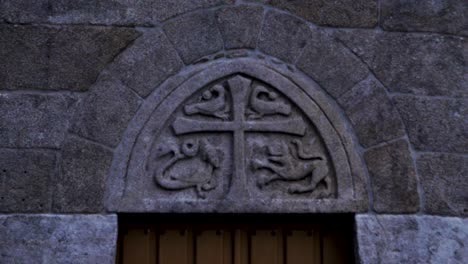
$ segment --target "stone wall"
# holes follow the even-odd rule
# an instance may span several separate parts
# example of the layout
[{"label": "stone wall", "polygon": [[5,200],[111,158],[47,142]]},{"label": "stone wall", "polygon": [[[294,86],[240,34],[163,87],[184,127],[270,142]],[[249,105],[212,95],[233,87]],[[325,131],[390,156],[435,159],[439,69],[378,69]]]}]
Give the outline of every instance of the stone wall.
[{"label": "stone wall", "polygon": [[[353,172],[355,203],[301,205],[300,212],[357,212],[356,224],[359,258],[364,263],[461,263],[467,258],[468,174],[468,15],[466,5],[462,0],[415,1],[403,0],[368,0],[310,1],[256,0],[131,1],[1,0],[0,6],[0,175],[0,238],[0,263],[7,263],[69,263],[71,257],[77,263],[111,263],[115,253],[116,213],[124,210],[112,203],[113,195],[121,187],[115,179],[126,166],[124,153],[136,134],[143,115],[171,86],[177,87],[192,74],[208,67],[221,68],[247,61],[264,65],[301,87],[313,86],[309,92],[327,114],[345,146]],[[76,234],[84,225],[97,232]],[[171,211],[190,209],[177,207]],[[60,245],[56,252],[49,249]],[[434,239],[446,242],[434,244]],[[95,251],[98,243],[102,250]]]}]

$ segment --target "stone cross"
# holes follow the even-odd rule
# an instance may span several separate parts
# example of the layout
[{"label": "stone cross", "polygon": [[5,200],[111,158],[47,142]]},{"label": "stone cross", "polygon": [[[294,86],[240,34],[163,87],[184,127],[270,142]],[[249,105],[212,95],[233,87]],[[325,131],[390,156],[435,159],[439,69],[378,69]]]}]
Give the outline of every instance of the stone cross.
[{"label": "stone cross", "polygon": [[245,174],[244,132],[280,133],[284,133],[301,136],[305,135],[306,126],[302,118],[296,118],[278,121],[249,121],[245,120],[246,104],[246,99],[250,88],[251,80],[244,78],[239,75],[228,80],[229,85],[233,100],[233,121],[202,121],[181,117],[176,118],[173,124],[173,128],[176,135],[186,134],[200,132],[233,132],[234,176],[232,179],[231,192],[241,192],[245,198],[247,194],[244,189],[246,179]]}]

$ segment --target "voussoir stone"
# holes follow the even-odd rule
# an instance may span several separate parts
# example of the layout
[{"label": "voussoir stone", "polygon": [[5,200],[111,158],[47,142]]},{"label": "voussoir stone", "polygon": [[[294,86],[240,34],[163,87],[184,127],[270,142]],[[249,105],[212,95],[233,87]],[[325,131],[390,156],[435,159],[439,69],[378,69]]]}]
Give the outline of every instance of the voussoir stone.
[{"label": "voussoir stone", "polygon": [[342,106],[354,127],[360,142],[365,147],[369,147],[373,145],[401,137],[406,134],[398,112],[388,97],[383,86],[372,76],[359,83],[354,87],[339,98],[337,102]]},{"label": "voussoir stone", "polygon": [[413,1],[389,0],[385,0],[381,2],[381,9],[380,18],[382,27],[386,30],[403,31],[422,31],[446,33],[463,35],[468,36],[468,20],[466,2],[458,0]]},{"label": "voussoir stone", "polygon": [[377,22],[377,0],[340,0],[336,1],[318,0],[264,0],[247,0],[250,2],[261,2],[272,6],[281,9],[288,11],[296,15],[312,22],[318,25],[340,27],[374,27]]},{"label": "voussoir stone", "polygon": [[258,41],[258,48],[268,54],[276,57],[288,63],[294,63],[306,45],[308,41],[312,36],[308,25],[303,21],[291,15],[271,11],[266,14],[263,22],[263,26]]},{"label": "voussoir stone", "polygon": [[441,96],[468,97],[468,79],[465,75],[465,70],[467,59],[466,54],[467,40],[460,37],[444,36],[432,34],[419,34],[388,32],[382,32],[358,30],[347,30],[345,31],[338,31],[335,35],[370,67],[376,76],[391,92],[406,93],[420,95]]},{"label": "voussoir stone", "polygon": [[224,40],[225,49],[255,48],[263,17],[263,8],[259,7],[247,6],[243,6],[229,7],[223,8],[216,12],[217,22]]},{"label": "voussoir stone", "polygon": [[16,214],[11,215],[0,215],[0,259],[0,263],[15,263],[66,264],[97,263],[108,264],[115,263],[117,238],[117,217],[114,215],[76,215]]},{"label": "voussoir stone", "polygon": [[0,89],[8,89],[12,90],[21,89],[47,89],[48,83],[48,41],[54,30],[50,28],[39,26],[0,25]]},{"label": "voussoir stone", "polygon": [[463,155],[458,155],[442,153],[428,153],[419,155],[417,162],[419,176],[421,181],[424,198],[423,210],[427,213],[431,214],[468,216],[468,158]]},{"label": "voussoir stone", "polygon": [[347,48],[341,44],[338,40],[325,32],[320,30],[314,30],[312,36],[297,62],[297,67],[313,79],[333,97],[337,98],[347,91],[367,76],[369,71],[366,65]]},{"label": "voussoir stone", "polygon": [[380,213],[407,213],[416,212],[419,207],[419,197],[417,189],[417,183],[416,174],[408,144],[406,140],[402,139],[368,150],[363,154],[370,174],[370,179],[373,196],[373,204],[374,210]]},{"label": "voussoir stone", "polygon": [[426,151],[468,153],[468,100],[464,99],[447,99],[423,97],[400,95],[393,98],[408,131],[410,141],[416,150]]},{"label": "voussoir stone", "polygon": [[48,18],[49,12],[48,4],[49,0],[37,0],[33,1],[27,0],[0,0],[0,20],[4,20],[10,23],[37,23],[46,22]]},{"label": "voussoir stone", "polygon": [[0,92],[0,147],[17,148],[30,148],[34,147],[43,148],[59,148],[63,140],[71,118],[80,96],[65,94],[33,94],[29,93],[19,94],[14,94],[7,92]]},{"label": "voussoir stone", "polygon": [[218,28],[213,11],[201,11],[177,17],[168,21],[163,27],[166,34],[180,55],[183,61],[188,64],[192,63],[204,56],[215,53],[223,49],[223,40]]},{"label": "voussoir stone", "polygon": [[468,241],[468,219],[464,218],[430,216],[424,215],[420,216],[410,215],[357,215],[356,218],[358,252],[360,263],[365,264],[372,264],[376,263],[387,264],[414,263],[429,263],[440,264],[444,263],[459,264],[465,263],[468,258],[468,249],[465,242]]},{"label": "voussoir stone", "polygon": [[79,91],[87,90],[91,84],[95,82],[98,75],[107,64],[113,60],[115,56],[121,52],[129,43],[140,35],[136,30],[128,28],[93,27],[87,26],[73,26],[71,27],[63,27],[58,30],[51,42],[50,66],[49,71],[50,75],[49,86],[50,89],[58,90],[63,89]]},{"label": "voussoir stone", "polygon": [[106,181],[106,176],[111,163],[113,153],[109,149],[102,146],[74,136],[70,136],[65,142],[62,151],[60,165],[60,173],[57,181],[53,204],[53,212],[101,212],[103,209],[103,197]]},{"label": "voussoir stone", "polygon": [[137,94],[124,85],[118,80],[104,75],[93,87],[92,90],[77,108],[78,108],[72,122],[71,131],[76,134],[109,146],[117,146],[123,133],[129,122],[136,112],[142,100]]},{"label": "voussoir stone", "polygon": [[118,57],[110,68],[111,74],[118,78],[128,87],[137,92],[140,96],[145,97],[149,94],[161,83],[167,78],[182,68],[183,64],[176,51],[170,43],[165,35],[159,30],[145,30],[142,36],[134,42],[132,46],[128,48]]},{"label": "voussoir stone", "polygon": [[56,167],[56,151],[33,150],[0,149],[0,212],[46,212],[50,210],[51,198],[51,184],[55,181]]}]

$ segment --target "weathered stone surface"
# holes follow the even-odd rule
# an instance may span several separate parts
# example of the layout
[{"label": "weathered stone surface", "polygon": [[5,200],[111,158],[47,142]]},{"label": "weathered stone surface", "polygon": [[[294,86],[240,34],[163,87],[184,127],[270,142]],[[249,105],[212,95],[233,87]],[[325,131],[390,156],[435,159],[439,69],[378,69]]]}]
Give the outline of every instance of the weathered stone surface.
[{"label": "weathered stone surface", "polygon": [[468,97],[468,77],[464,77],[467,59],[466,50],[467,42],[464,38],[435,35],[394,33],[357,30],[340,31],[335,35],[341,40],[370,67],[378,79],[392,92],[408,93],[420,95]]},{"label": "weathered stone surface", "polygon": [[224,40],[224,45],[226,49],[249,48],[255,48],[263,17],[263,10],[261,7],[243,6],[238,6],[234,7],[223,8],[216,12],[217,22]]},{"label": "weathered stone surface", "polygon": [[65,142],[63,147],[60,164],[60,174],[56,183],[56,187],[53,204],[53,212],[101,212],[103,209],[103,197],[106,181],[106,177],[112,158],[112,152],[106,148],[71,135]]},{"label": "weathered stone surface", "polygon": [[65,94],[45,95],[27,93],[19,94],[15,94],[7,92],[0,92],[0,147],[17,148],[29,148],[34,147],[59,148],[62,142],[71,117],[78,102],[79,96]]},{"label": "weathered stone surface", "polygon": [[126,86],[135,91],[141,96],[145,97],[149,94],[162,82],[167,78],[182,68],[183,64],[175,50],[163,33],[159,30],[145,30],[142,36],[137,40],[118,57],[110,68],[111,73],[115,78],[119,78]]},{"label": "weathered stone surface", "polygon": [[423,210],[427,213],[431,214],[450,215],[457,215],[468,216],[468,158],[464,155],[442,154],[421,154],[417,159],[418,173],[421,181],[424,198]]},{"label": "weathered stone surface", "polygon": [[449,217],[398,215],[356,215],[358,253],[361,263],[368,264],[426,263],[443,264],[441,263],[461,264],[465,263],[468,258],[468,249],[465,244],[468,240],[468,219]]},{"label": "weathered stone surface", "polygon": [[425,31],[464,35],[468,36],[468,18],[466,10],[466,2],[458,0],[415,1],[387,0],[382,0],[381,5],[380,18],[382,27],[386,30],[405,31]]},{"label": "weathered stone surface", "polygon": [[309,1],[297,0],[288,1],[282,0],[247,0],[251,2],[261,2],[290,12],[316,24],[325,26],[344,27],[374,27],[377,22],[377,0],[340,0],[336,1],[318,0],[307,0]]},{"label": "weathered stone surface", "polygon": [[106,194],[106,207],[109,211],[132,212],[295,212],[353,212],[360,211],[367,207],[362,165],[353,154],[349,130],[337,130],[344,124],[330,120],[344,120],[337,106],[330,104],[330,99],[321,89],[302,74],[297,74],[274,62],[247,58],[241,58],[194,65],[187,70],[165,82],[147,98],[129,125],[116,151],[110,172]]},{"label": "weathered stone surface", "polygon": [[49,0],[37,0],[33,1],[27,0],[0,0],[0,20],[4,20],[10,23],[37,23],[46,22],[49,14],[48,4]]},{"label": "weathered stone surface", "polygon": [[0,212],[46,212],[50,210],[51,198],[51,189],[50,187],[55,179],[56,169],[56,153],[52,151],[24,150],[0,149]]},{"label": "weathered stone surface", "polygon": [[288,63],[294,63],[311,37],[311,32],[308,25],[299,19],[287,14],[272,12],[268,12],[265,16],[260,36],[258,42],[258,48],[268,54],[276,57]]},{"label": "weathered stone surface", "polygon": [[163,27],[168,37],[182,58],[185,63],[192,63],[204,56],[214,53],[223,49],[223,40],[217,26],[215,17],[213,11],[202,11],[181,16],[167,22]]},{"label": "weathered stone surface", "polygon": [[141,99],[135,93],[125,86],[119,81],[105,76],[94,85],[92,91],[81,103],[78,107],[74,118],[71,125],[71,131],[78,135],[85,137],[83,138],[91,139],[109,146],[116,146],[120,141],[121,136],[129,121],[138,109]]},{"label": "weathered stone surface", "polygon": [[61,89],[80,91],[87,90],[91,84],[95,82],[98,75],[103,68],[132,41],[140,35],[134,29],[124,28],[94,27],[76,26],[72,27],[64,27],[59,29],[51,41],[50,65],[49,70],[49,88],[56,90],[63,90]]},{"label": "weathered stone surface", "polygon": [[55,0],[51,2],[51,16],[48,20],[54,23],[80,23],[102,24],[133,25],[152,25],[184,13],[199,9],[213,7],[225,4],[233,3],[233,0],[173,0],[169,1],[165,0],[141,0],[137,1],[119,0],[103,0],[97,1],[75,0]]},{"label": "weathered stone surface", "polygon": [[368,150],[364,153],[364,157],[367,164],[371,179],[370,178],[373,195],[373,202],[374,210],[380,213],[404,213],[417,212],[419,205],[419,197],[417,189],[417,182],[415,170],[409,148],[408,144],[405,140],[401,139],[385,145]]},{"label": "weathered stone surface", "polygon": [[297,63],[297,67],[308,75],[321,85],[332,97],[337,98],[367,76],[368,74],[368,69],[365,64],[360,61],[353,53],[334,38],[319,30],[314,30],[309,43],[304,50]]},{"label": "weathered stone surface", "polygon": [[339,104],[343,107],[355,130],[361,144],[365,147],[369,147],[373,145],[401,137],[405,134],[404,128],[398,112],[388,97],[383,86],[372,76],[359,83],[354,87],[343,95],[338,100]]},{"label": "weathered stone surface", "polygon": [[48,83],[48,41],[50,34],[54,31],[49,28],[38,26],[24,26],[0,25],[0,89],[47,89]]},{"label": "weathered stone surface", "polygon": [[406,96],[395,96],[394,100],[409,134],[410,141],[417,150],[428,151],[445,152],[468,153],[468,100],[464,99],[445,99],[424,97]]},{"label": "weathered stone surface", "polygon": [[0,215],[0,263],[33,263],[48,264],[71,263],[75,264],[88,263],[95,263],[110,264],[115,262],[117,235],[117,217],[114,215],[44,215],[46,214],[32,215],[25,214],[17,215]]}]

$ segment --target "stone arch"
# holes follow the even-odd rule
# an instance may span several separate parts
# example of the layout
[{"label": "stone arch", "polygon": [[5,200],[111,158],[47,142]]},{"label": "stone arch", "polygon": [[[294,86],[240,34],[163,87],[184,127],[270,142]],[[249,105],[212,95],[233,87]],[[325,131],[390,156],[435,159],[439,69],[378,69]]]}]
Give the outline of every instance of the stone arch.
[{"label": "stone arch", "polygon": [[[243,41],[233,50],[218,49],[197,51],[198,58],[187,61],[180,58],[182,51],[173,46],[178,44],[166,28],[144,30],[143,36],[121,54],[100,76],[79,108],[71,125],[71,134],[63,148],[64,152],[71,150],[77,138],[85,140],[89,144],[96,143],[100,151],[105,153],[96,162],[96,169],[90,172],[94,177],[99,178],[101,186],[107,186],[105,181],[111,162],[113,154],[122,151],[122,135],[133,129],[128,124],[139,118],[136,113],[148,99],[149,94],[158,94],[163,86],[171,83],[175,85],[186,77],[186,75],[211,63],[218,63],[221,68],[223,63],[237,57],[247,57],[256,62],[261,61],[285,76],[294,75],[293,80],[301,87],[306,87],[315,81],[324,92],[316,94],[326,98],[325,105],[333,105],[335,117],[341,116],[344,111],[350,119],[351,125],[339,117],[334,125],[341,126],[342,131],[348,131],[348,136],[343,138],[346,144],[354,144],[352,138],[355,130],[359,141],[365,147],[372,147],[390,140],[402,139],[398,146],[409,169],[414,170],[403,127],[384,89],[367,68],[353,53],[334,38],[333,33],[325,31],[283,12],[270,11],[271,26],[262,25],[257,32],[259,38],[254,46],[244,46]],[[386,130],[384,125],[376,131],[372,142],[367,143],[369,126],[383,122],[368,119],[361,123],[359,114],[353,118],[352,107],[346,104],[345,95],[351,100],[361,96],[359,90],[365,90],[371,85],[371,92],[377,91],[377,102],[362,105],[361,112],[375,112],[384,117],[390,116],[398,130]],[[324,205],[314,211],[361,211],[367,209],[367,183],[363,176],[367,172],[360,172],[357,179],[364,182],[354,191],[362,193],[357,206],[342,207],[333,205]],[[383,204],[378,211],[392,210],[391,203],[401,200],[400,195],[406,194],[408,188],[416,193],[414,174],[401,188],[396,186],[397,192],[389,194],[391,202],[386,202],[389,196],[382,196],[379,203]],[[275,25],[275,19],[286,25],[283,20],[292,21],[294,25],[302,28],[310,40],[303,44],[301,39],[289,34],[287,28]],[[79,206],[74,209],[75,196],[69,196],[65,188],[57,194],[65,200],[63,207],[70,211],[81,210]],[[80,164],[76,166],[62,166],[65,181],[82,173],[78,167],[86,165]],[[174,24],[188,24],[200,10],[171,19]],[[373,181],[376,185],[369,186],[375,193],[389,183],[388,179]],[[267,43],[276,37],[280,39],[300,43],[296,45]],[[289,49],[300,49],[293,58],[288,59]],[[102,200],[97,198],[98,206],[91,211],[103,210]],[[378,177],[381,172],[378,168],[371,172],[371,177]],[[356,164],[361,162],[359,155],[351,154]],[[106,207],[110,210],[117,210],[108,202]],[[113,165],[114,172],[123,168]],[[107,201],[113,192],[107,191]],[[111,185],[119,186],[111,180]],[[226,10],[240,7],[227,7]],[[208,24],[201,27],[208,27],[212,24]],[[236,27],[228,23],[228,27]],[[223,37],[219,33],[216,38]],[[355,89],[360,83],[362,87]],[[338,105],[333,101],[338,100]],[[411,204],[414,199],[412,195]]]}]

